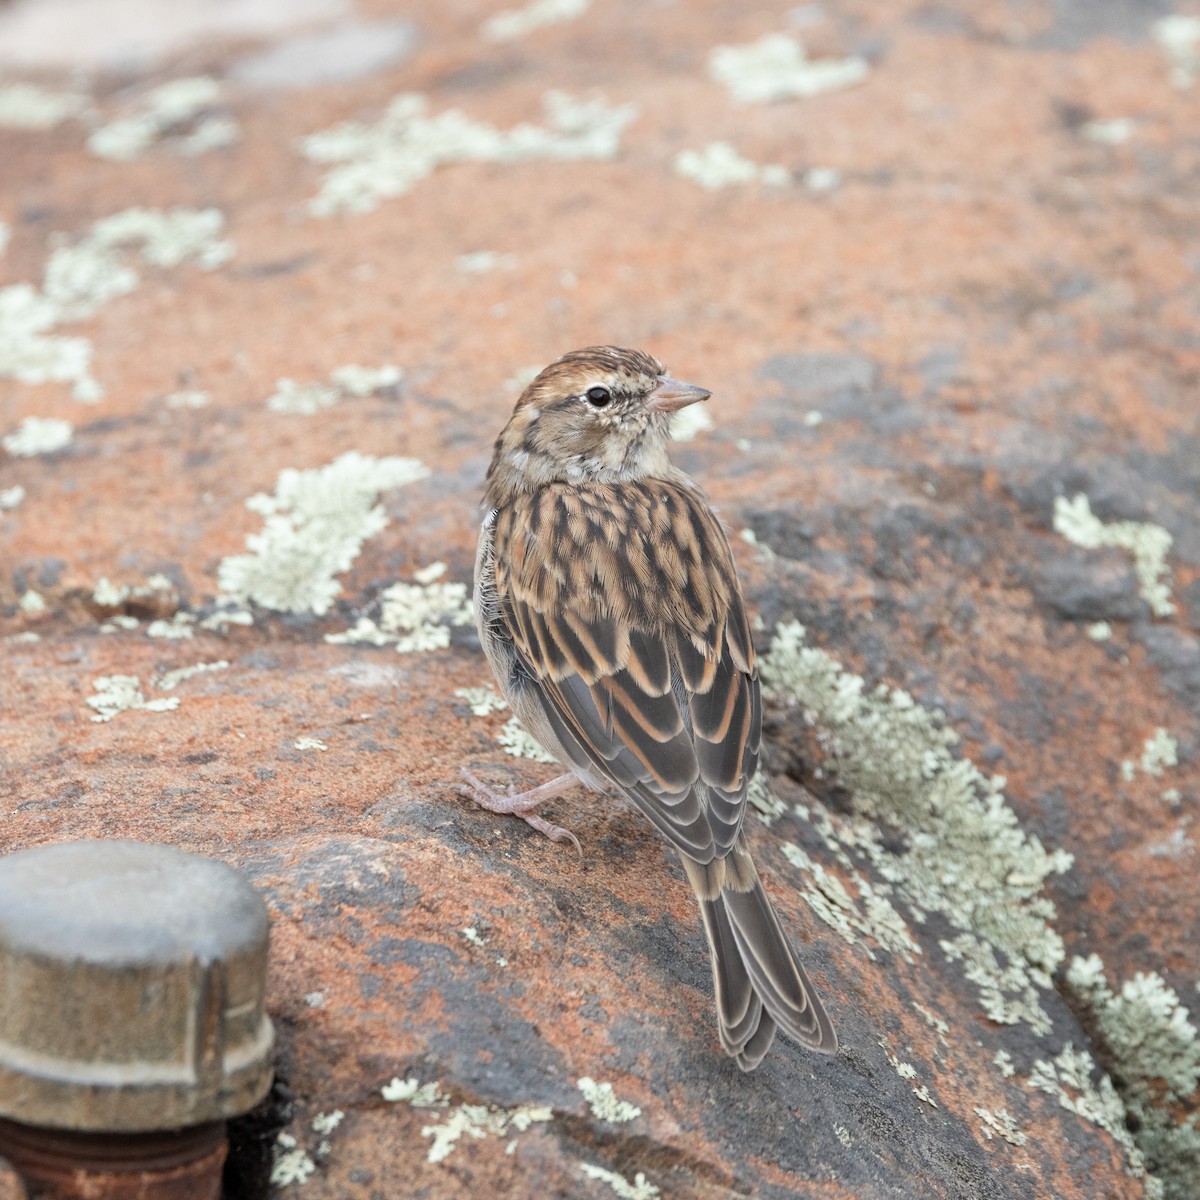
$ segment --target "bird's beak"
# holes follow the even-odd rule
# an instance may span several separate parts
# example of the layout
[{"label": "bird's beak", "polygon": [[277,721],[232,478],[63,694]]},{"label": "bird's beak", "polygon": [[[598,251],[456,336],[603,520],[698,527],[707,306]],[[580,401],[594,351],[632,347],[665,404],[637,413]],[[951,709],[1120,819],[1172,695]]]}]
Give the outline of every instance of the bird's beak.
[{"label": "bird's beak", "polygon": [[701,387],[678,381],[664,375],[659,377],[659,384],[650,394],[647,407],[656,412],[673,413],[691,404],[709,399],[711,392]]}]

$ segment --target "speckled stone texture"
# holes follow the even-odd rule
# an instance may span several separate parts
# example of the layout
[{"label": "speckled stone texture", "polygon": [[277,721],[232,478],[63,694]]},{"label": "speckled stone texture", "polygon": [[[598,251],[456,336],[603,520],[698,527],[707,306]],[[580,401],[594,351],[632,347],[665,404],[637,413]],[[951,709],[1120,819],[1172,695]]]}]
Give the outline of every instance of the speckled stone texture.
[{"label": "speckled stone texture", "polygon": [[[80,836],[159,840],[239,865],[266,895],[274,922],[269,1002],[291,1099],[266,1124],[278,1194],[344,1200],[463,1196],[1061,1200],[1200,1195],[1196,1078],[1186,1047],[1200,1011],[1197,737],[1200,726],[1200,29],[1200,8],[1118,0],[643,4],[625,0],[532,7],[554,21],[485,27],[494,3],[243,5],[259,18],[215,26],[188,3],[147,10],[123,42],[116,0],[103,37],[82,36],[64,2],[0,4],[0,453],[0,836],[6,851]],[[827,1059],[781,1043],[750,1077],[720,1054],[699,914],[675,860],[627,804],[571,792],[550,814],[579,835],[583,856],[473,808],[454,791],[462,765],[498,783],[548,780],[555,768],[508,756],[496,739],[508,714],[475,712],[488,669],[461,607],[490,447],[531,367],[598,340],[642,347],[712,393],[712,427],[677,445],[674,459],[703,483],[729,525],[764,652],[788,620],[855,676],[905,690],[960,739],[952,754],[998,776],[1017,831],[1062,856],[1027,886],[1055,906],[1041,924],[1062,942],[1030,987],[1045,1020],[994,1021],[983,984],[947,951],[963,920],[915,901],[905,874],[916,832],[853,786],[826,717],[777,688],[768,704],[765,764],[776,815],[747,819],[759,869],[836,1021],[843,1049]],[[864,78],[815,94],[741,103],[709,72],[712,49],[797,38],[811,63],[864,60]],[[133,208],[220,213],[197,249],[154,260],[141,232],[53,289],[44,272],[56,251],[103,239],[96,222]],[[364,142],[403,92],[427,104],[350,183],[363,211],[313,211],[338,161],[305,156],[308,136],[353,120]],[[281,472],[323,469],[345,454],[419,459],[429,473],[396,487],[337,492],[317,517],[295,517]],[[283,523],[282,571],[328,584],[329,604],[267,604],[226,565]],[[708,187],[674,169],[676,155],[719,143],[780,174]],[[38,122],[3,90],[18,82],[77,98]],[[191,109],[166,113],[152,90],[195,77],[217,81]],[[1144,989],[1145,1056],[1118,1027],[1125,987]],[[585,1077],[641,1110],[623,1122],[588,1106]],[[401,368],[400,379],[356,388],[330,376],[347,365]],[[1118,1001],[1096,1004],[1073,963],[1093,954]],[[543,98],[554,91],[603,106],[556,126]],[[945,839],[946,873],[972,881],[987,865]],[[1092,543],[1061,512],[1079,494],[1102,531]],[[70,422],[70,441],[52,450],[28,418]],[[888,943],[872,888],[913,943]],[[367,617],[382,644],[329,640]],[[1066,1048],[1090,1054],[1083,1080],[1063,1081]],[[230,1195],[262,1195],[262,1174],[248,1168]],[[452,108],[492,134],[446,127]],[[524,122],[542,149],[516,152]]]}]

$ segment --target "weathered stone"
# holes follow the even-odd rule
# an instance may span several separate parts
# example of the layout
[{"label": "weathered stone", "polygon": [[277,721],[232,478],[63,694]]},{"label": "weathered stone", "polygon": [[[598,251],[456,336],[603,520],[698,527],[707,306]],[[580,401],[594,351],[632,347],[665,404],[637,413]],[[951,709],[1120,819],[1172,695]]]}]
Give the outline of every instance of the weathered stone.
[{"label": "weathered stone", "polygon": [[[268,999],[295,1108],[276,1167],[312,1197],[619,1194],[685,1196],[1155,1197],[1191,1200],[1200,1152],[1191,1043],[1200,967],[1195,831],[1200,713],[1195,142],[1200,96],[1186,22],[1160,29],[1161,4],[814,6],[725,14],[666,6],[539,6],[484,30],[489,13],[426,5],[418,34],[365,50],[332,77],[319,38],[346,38],[346,20],[315,1],[213,41],[189,4],[174,25],[93,36],[80,27],[31,58],[29,3],[0,8],[0,91],[37,61],[41,128],[1,126],[0,439],[0,559],[0,754],[6,849],[88,836],[166,841],[241,865],[270,896],[275,941]],[[551,814],[580,835],[583,859],[472,808],[453,791],[462,765],[502,785],[548,779],[554,768],[519,759],[464,609],[489,446],[530,368],[598,339],[643,346],[712,392],[713,426],[675,450],[728,522],[770,679],[765,784],[747,828],[765,880],[834,1014],[844,1050],[830,1061],[782,1044],[747,1078],[720,1055],[695,903],[665,848],[627,804],[572,792]],[[805,45],[768,44],[789,99],[739,104],[708,67],[715,47],[753,44],[797,32]],[[780,164],[793,181],[706,188],[673,172],[676,155],[723,141],[755,166]],[[595,1114],[578,1085],[590,1077],[642,1111],[619,1125]],[[32,418],[70,422],[70,440],[41,455]],[[360,17],[394,30],[412,14],[382,1]],[[110,217],[145,239],[111,245]],[[124,71],[76,77],[69,58]]]}]

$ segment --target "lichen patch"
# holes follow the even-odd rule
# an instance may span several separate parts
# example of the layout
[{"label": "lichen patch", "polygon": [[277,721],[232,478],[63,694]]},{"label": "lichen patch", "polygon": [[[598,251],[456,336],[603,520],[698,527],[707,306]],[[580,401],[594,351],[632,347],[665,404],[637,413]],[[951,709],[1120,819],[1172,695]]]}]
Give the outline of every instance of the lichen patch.
[{"label": "lichen patch", "polygon": [[366,368],[354,364],[336,368],[331,372],[329,382],[298,383],[288,377],[277,380],[275,392],[268,398],[267,408],[275,412],[303,415],[312,415],[333,406],[345,397],[361,398],[397,384],[404,377],[400,367],[389,365],[378,368]]},{"label": "lichen patch", "polygon": [[[773,695],[803,707],[823,733],[830,767],[855,796],[855,817],[836,823],[822,811],[817,824],[828,838],[840,842],[845,852],[865,856],[919,923],[927,912],[940,912],[960,934],[943,942],[943,950],[963,964],[966,976],[979,986],[986,1010],[1007,1021],[1017,1019],[1048,1030],[1050,1021],[1037,997],[1063,956],[1063,941],[1053,927],[1054,906],[1042,888],[1047,877],[1068,870],[1073,858],[1062,851],[1051,852],[1021,830],[1003,795],[1004,778],[985,775],[969,759],[956,755],[958,737],[941,724],[941,715],[919,706],[907,692],[882,686],[872,689],[822,651],[804,645],[803,626],[781,624],[761,665],[764,682]],[[905,841],[901,849],[885,848],[877,825],[880,819],[900,831]]]},{"label": "lichen patch", "polygon": [[620,1100],[616,1097],[611,1082],[598,1082],[587,1076],[578,1079],[577,1086],[587,1102],[594,1116],[609,1123],[616,1124],[626,1123],[634,1120],[641,1115],[641,1109],[633,1104]]},{"label": "lichen patch", "polygon": [[137,676],[120,675],[98,677],[94,682],[95,694],[87,699],[86,703],[96,711],[90,719],[94,722],[107,722],[123,712],[139,710],[151,712],[167,712],[178,708],[180,701],[178,697],[170,697],[147,700],[140,689],[140,682]]},{"label": "lichen patch", "polygon": [[637,115],[633,105],[610,106],[602,100],[581,101],[554,90],[544,97],[547,125],[522,124],[504,132],[452,109],[430,117],[426,98],[409,92],[396,97],[377,123],[349,122],[308,136],[302,141],[302,153],[313,162],[332,164],[309,208],[315,216],[374,211],[382,200],[403,194],[442,165],[466,161],[510,163],[533,160],[604,159],[616,156],[622,132]]},{"label": "lichen patch", "polygon": [[88,139],[88,148],[99,157],[125,162],[137,158],[161,142],[177,153],[192,156],[233,144],[240,136],[237,124],[228,114],[214,111],[220,101],[221,83],[205,75],[175,79],[149,90],[131,106],[131,111],[95,129]]},{"label": "lichen patch", "polygon": [[421,583],[400,581],[381,592],[377,618],[361,616],[352,628],[341,633],[326,635],[326,641],[335,644],[366,644],[378,646],[391,645],[401,654],[442,649],[450,645],[451,628],[473,625],[474,619],[466,585],[454,581]]},{"label": "lichen patch", "polygon": [[520,9],[505,10],[489,18],[480,29],[485,38],[499,42],[511,40],[524,36],[541,26],[569,21],[583,14],[589,8],[590,0],[534,0]]},{"label": "lichen patch", "polygon": [[45,130],[50,129],[73,117],[81,116],[91,106],[89,97],[79,93],[53,91],[28,82],[17,81],[0,86],[0,127],[27,130]]},{"label": "lichen patch", "polygon": [[711,143],[701,150],[686,149],[676,155],[673,164],[676,174],[691,180],[707,190],[715,190],[738,185],[758,184],[775,187],[786,187],[793,181],[787,168],[779,164],[760,165],[740,155],[729,143],[719,141]]},{"label": "lichen patch", "polygon": [[24,282],[0,290],[0,378],[9,377],[25,383],[61,382],[72,384],[75,399],[94,404],[104,391],[91,374],[92,345],[86,338],[61,336],[52,332],[59,324],[88,319],[109,301],[136,290],[142,279],[129,258],[129,250],[136,247],[144,264],[165,270],[188,263],[209,271],[224,264],[233,254],[233,245],[221,237],[225,219],[217,209],[196,210],[183,208],[164,211],[133,207],[97,221],[86,236],[76,242],[58,237],[45,267],[40,290]]},{"label": "lichen patch", "polygon": [[644,1173],[639,1171],[631,1182],[622,1175],[618,1173],[594,1164],[582,1163],[579,1167],[586,1177],[606,1183],[620,1200],[657,1200],[661,1195],[660,1189],[648,1181]]},{"label": "lichen patch", "polygon": [[1054,530],[1073,543],[1085,548],[1113,547],[1128,551],[1133,557],[1141,595],[1156,616],[1169,617],[1176,609],[1170,597],[1170,574],[1166,559],[1173,542],[1171,534],[1161,526],[1127,520],[1104,523],[1093,514],[1087,495],[1079,493],[1070,499],[1060,496],[1055,498],[1053,524]]},{"label": "lichen patch", "polygon": [[73,434],[73,425],[64,419],[27,417],[16,430],[0,439],[0,443],[7,452],[16,457],[32,457],[55,452],[70,444]]},{"label": "lichen patch", "polygon": [[859,56],[809,60],[799,39],[783,34],[772,34],[746,45],[717,47],[710,53],[709,66],[712,77],[727,88],[737,102],[759,103],[814,95],[851,86],[864,80],[868,73],[868,62]]},{"label": "lichen patch", "polygon": [[246,537],[248,553],[225,558],[218,567],[220,602],[231,606],[252,603],[278,612],[325,614],[340,590],[336,577],[351,566],[365,541],[385,527],[388,518],[376,500],[381,492],[426,478],[429,470],[415,458],[376,458],[350,451],[322,468],[281,471],[273,494],[258,493],[245,502],[248,508],[264,516],[264,530]]}]

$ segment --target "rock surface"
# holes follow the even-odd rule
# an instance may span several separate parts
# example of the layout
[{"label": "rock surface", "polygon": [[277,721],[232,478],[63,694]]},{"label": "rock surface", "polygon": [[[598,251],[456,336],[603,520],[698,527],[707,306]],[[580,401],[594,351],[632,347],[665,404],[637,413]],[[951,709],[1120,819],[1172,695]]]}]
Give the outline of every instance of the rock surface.
[{"label": "rock surface", "polygon": [[[346,1198],[423,1196],[1088,1198],[1189,1197],[1200,1191],[1196,748],[1200,722],[1200,20],[1159,3],[714,5],[538,4],[503,19],[494,5],[274,4],[222,27],[189,3],[122,25],[117,0],[100,39],[26,1],[0,7],[0,749],[5,849],[97,835],[162,841],[229,860],[263,889],[274,919],[270,997],[287,1088],[248,1143],[271,1145],[278,1194]],[[627,805],[571,793],[553,811],[583,842],[583,857],[470,807],[453,788],[462,765],[500,783],[549,779],[554,768],[515,758],[465,606],[489,445],[532,367],[596,340],[643,346],[713,393],[711,420],[674,452],[722,509],[756,614],[770,690],[764,791],[749,834],[768,887],[836,1018],[843,1050],[825,1059],[781,1043],[750,1077],[719,1054],[703,935],[679,867]],[[230,1194],[262,1194],[249,1166]],[[768,80],[770,103],[735,96]]]}]

